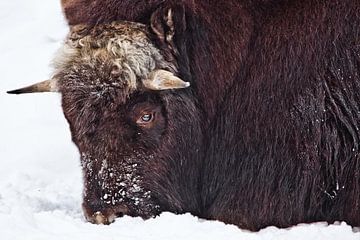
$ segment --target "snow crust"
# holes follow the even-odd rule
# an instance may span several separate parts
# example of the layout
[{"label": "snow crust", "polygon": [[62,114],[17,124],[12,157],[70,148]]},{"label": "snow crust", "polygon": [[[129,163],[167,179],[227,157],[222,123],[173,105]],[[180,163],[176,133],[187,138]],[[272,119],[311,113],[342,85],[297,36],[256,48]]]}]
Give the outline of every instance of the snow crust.
[{"label": "snow crust", "polygon": [[62,42],[68,30],[61,13],[59,0],[0,0],[0,27],[2,31],[0,39],[0,110],[0,232],[0,240],[83,239],[118,239],[141,240],[210,239],[277,240],[285,239],[350,240],[360,240],[360,232],[345,223],[330,225],[325,223],[303,224],[287,229],[279,229],[275,227],[269,227],[256,233],[249,232],[220,222],[202,220],[188,214],[176,216],[170,213],[164,213],[159,217],[145,221],[139,218],[124,217],[109,226],[95,225],[85,222],[81,208],[82,179],[78,152],[72,143],[68,127],[61,110],[60,96],[56,94],[39,94],[14,96],[8,95],[4,91],[31,84],[41,80],[48,79],[51,73],[49,63]]}]

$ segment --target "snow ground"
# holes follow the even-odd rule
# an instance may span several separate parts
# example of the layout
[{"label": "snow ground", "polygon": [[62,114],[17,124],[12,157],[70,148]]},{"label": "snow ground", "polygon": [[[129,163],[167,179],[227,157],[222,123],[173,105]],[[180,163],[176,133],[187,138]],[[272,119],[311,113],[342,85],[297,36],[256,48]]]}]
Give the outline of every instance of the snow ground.
[{"label": "snow ground", "polygon": [[0,0],[0,28],[2,32],[0,39],[0,106],[1,112],[0,119],[0,240],[81,239],[124,239],[161,240],[184,239],[224,239],[229,240],[234,239],[255,240],[284,239],[351,240],[360,239],[360,233],[344,223],[329,226],[324,223],[301,225],[288,229],[269,227],[256,233],[241,230],[236,227],[218,222],[200,220],[188,214],[178,216],[165,212],[159,217],[146,221],[139,218],[124,217],[109,226],[97,226],[85,222],[81,210],[81,199],[82,183],[77,150],[71,141],[67,124],[62,114],[59,95],[53,94],[39,94],[16,96],[7,95],[4,91],[49,78],[51,71],[48,63],[61,43],[67,31],[67,27],[61,13],[59,0]]}]

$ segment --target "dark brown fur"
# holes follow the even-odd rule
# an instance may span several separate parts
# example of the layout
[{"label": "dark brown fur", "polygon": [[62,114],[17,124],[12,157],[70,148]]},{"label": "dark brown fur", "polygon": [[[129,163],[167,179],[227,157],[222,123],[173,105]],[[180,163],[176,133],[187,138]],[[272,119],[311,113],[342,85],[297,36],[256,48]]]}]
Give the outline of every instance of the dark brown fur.
[{"label": "dark brown fur", "polygon": [[[134,161],[140,165],[135,174],[142,177],[144,191],[151,191],[151,198],[137,209],[133,203],[118,208],[127,214],[148,217],[163,211],[170,211],[178,213],[190,212],[203,218],[219,220],[253,230],[272,225],[287,227],[298,223],[321,221],[345,221],[353,226],[360,226],[360,150],[359,146],[360,110],[360,30],[360,2],[347,0],[317,1],[276,0],[272,1],[186,1],[141,1],[125,0],[87,1],[63,1],[64,11],[70,25],[82,23],[93,25],[122,20],[140,22],[168,32],[163,19],[171,7],[174,13],[175,34],[173,45],[154,35],[149,35],[161,50],[164,57],[178,66],[179,74],[185,81],[191,82],[191,89],[158,93],[136,92],[125,104],[120,106],[116,96],[92,106],[84,114],[80,125],[82,134],[73,124],[78,113],[71,114],[68,110],[74,107],[73,95],[65,93],[63,101],[64,111],[70,123],[74,140],[81,151],[87,149],[92,153],[94,144],[99,145],[100,152],[92,154],[101,155],[106,153],[114,166],[120,161]],[[128,124],[129,108],[146,101],[154,108],[160,108],[164,121],[153,131],[140,130],[145,134],[135,138],[139,128]],[[85,189],[92,193],[84,197],[91,211],[118,211],[100,201],[99,195],[103,191],[94,176],[85,174]],[[101,164],[93,160],[94,168],[99,170]]]}]

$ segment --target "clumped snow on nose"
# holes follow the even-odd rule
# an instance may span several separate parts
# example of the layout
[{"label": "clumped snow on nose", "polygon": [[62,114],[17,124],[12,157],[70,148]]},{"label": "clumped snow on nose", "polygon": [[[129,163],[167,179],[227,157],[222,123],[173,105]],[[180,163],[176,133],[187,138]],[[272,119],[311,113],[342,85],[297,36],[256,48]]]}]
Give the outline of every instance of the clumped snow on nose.
[{"label": "clumped snow on nose", "polygon": [[[148,215],[155,212],[159,209],[158,205],[152,203],[151,198],[151,191],[145,190],[142,186],[142,177],[140,174],[139,165],[135,161],[138,156],[125,157],[116,161],[117,165],[116,166],[112,165],[112,161],[105,158],[101,160],[86,153],[82,153],[82,165],[85,173],[90,175],[97,181],[90,184],[97,184],[100,186],[101,190],[100,200],[109,207],[119,205],[119,204],[127,206],[131,210],[136,212],[130,213],[133,215]],[[100,165],[100,169],[95,169],[96,162]]]}]

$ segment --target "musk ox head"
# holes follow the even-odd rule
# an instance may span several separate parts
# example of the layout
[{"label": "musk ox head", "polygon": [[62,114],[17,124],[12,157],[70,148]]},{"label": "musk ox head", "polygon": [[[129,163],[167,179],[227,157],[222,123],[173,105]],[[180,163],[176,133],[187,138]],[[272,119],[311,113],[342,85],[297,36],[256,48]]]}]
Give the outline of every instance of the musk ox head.
[{"label": "musk ox head", "polygon": [[107,224],[113,221],[116,217],[124,215],[139,216],[146,218],[157,215],[161,211],[182,212],[196,207],[196,197],[193,193],[197,188],[196,161],[189,161],[198,152],[201,140],[199,115],[189,82],[184,81],[179,78],[175,61],[167,61],[151,39],[148,27],[138,23],[122,22],[92,26],[74,26],[54,61],[55,71],[52,79],[24,88],[12,91],[9,93],[20,93],[50,91],[60,92],[62,96],[62,105],[65,116],[69,123],[73,140],[80,152],[84,179],[83,208],[86,219],[91,222]]}]

